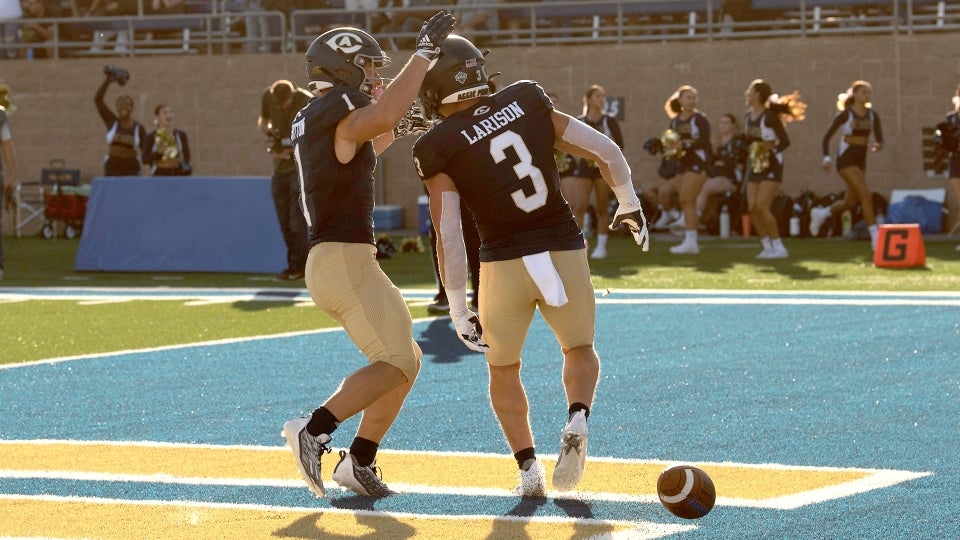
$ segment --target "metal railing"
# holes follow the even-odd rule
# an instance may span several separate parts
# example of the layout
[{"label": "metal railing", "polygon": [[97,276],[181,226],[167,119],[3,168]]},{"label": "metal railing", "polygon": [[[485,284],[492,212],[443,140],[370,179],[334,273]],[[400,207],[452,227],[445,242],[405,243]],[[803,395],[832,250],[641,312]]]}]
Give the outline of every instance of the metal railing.
[{"label": "metal railing", "polygon": [[[881,34],[927,32],[951,32],[960,30],[960,2],[940,0],[873,1],[863,0],[752,0],[750,8],[734,17],[723,11],[723,0],[597,0],[549,1],[450,7],[462,17],[472,11],[494,10],[500,22],[496,28],[472,32],[471,37],[484,46],[525,46],[658,41],[788,37],[868,33]],[[288,16],[281,12],[247,12],[227,10],[214,1],[210,13],[73,18],[24,19],[0,23],[14,26],[26,22],[50,24],[54,39],[44,44],[18,42],[2,44],[3,52],[26,58],[42,49],[48,57],[174,54],[219,54],[244,53],[256,40],[276,52],[302,51],[320,33],[332,27],[348,25],[363,28],[375,35],[386,48],[406,49],[417,33],[381,24],[384,14],[394,20],[421,15],[423,8],[385,8],[377,12],[349,11],[344,9],[296,10]],[[263,16],[274,30],[268,36],[253,38],[245,34],[242,21],[251,21]],[[121,42],[93,43],[96,33],[125,37]]]}]

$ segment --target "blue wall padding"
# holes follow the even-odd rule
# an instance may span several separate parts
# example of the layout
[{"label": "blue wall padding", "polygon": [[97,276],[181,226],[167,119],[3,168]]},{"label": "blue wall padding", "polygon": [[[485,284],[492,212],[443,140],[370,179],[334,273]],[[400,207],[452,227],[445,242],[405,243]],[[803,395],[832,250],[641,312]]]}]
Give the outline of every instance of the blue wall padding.
[{"label": "blue wall padding", "polygon": [[92,184],[75,265],[76,271],[278,273],[286,267],[286,251],[273,205],[269,177],[96,177]]}]

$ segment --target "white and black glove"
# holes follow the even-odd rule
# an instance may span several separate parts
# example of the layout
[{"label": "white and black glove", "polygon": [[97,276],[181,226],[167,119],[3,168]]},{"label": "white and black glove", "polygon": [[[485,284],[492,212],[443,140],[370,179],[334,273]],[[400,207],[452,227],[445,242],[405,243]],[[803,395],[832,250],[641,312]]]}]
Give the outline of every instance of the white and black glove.
[{"label": "white and black glove", "polygon": [[649,250],[649,243],[650,237],[645,216],[639,203],[621,204],[619,206],[609,227],[610,230],[615,230],[622,224],[627,226],[634,238],[636,242],[645,252]]},{"label": "white and black glove", "polygon": [[441,45],[452,31],[455,24],[455,17],[443,11],[439,11],[423,24],[419,33],[414,54],[421,57],[430,62],[439,54]]},{"label": "white and black glove", "polygon": [[408,111],[404,115],[393,131],[394,138],[397,139],[410,135],[421,135],[427,132],[432,127],[432,123],[427,120],[422,110],[418,104],[414,103]]},{"label": "white and black glove", "polygon": [[482,328],[477,315],[470,310],[466,310],[459,315],[455,315],[451,313],[451,317],[454,321],[455,329],[460,340],[469,348],[474,351],[484,353],[489,352],[489,347],[484,341],[482,335]]}]

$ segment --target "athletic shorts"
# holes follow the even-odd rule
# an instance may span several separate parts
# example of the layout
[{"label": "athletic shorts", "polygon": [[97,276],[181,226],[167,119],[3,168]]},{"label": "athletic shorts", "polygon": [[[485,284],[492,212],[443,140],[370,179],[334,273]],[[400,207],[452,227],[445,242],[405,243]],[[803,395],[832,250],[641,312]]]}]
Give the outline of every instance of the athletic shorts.
[{"label": "athletic shorts", "polygon": [[848,144],[846,149],[837,157],[836,167],[838,171],[853,166],[857,167],[862,170],[866,171],[867,153],[867,146]]},{"label": "athletic shorts", "polygon": [[422,352],[412,337],[412,321],[410,313],[399,290],[382,270],[376,259],[376,247],[370,244],[325,242],[313,246],[308,255],[305,273],[306,285],[315,304],[340,323],[354,342],[371,363],[382,361],[398,367],[411,381],[416,377]]},{"label": "athletic shorts", "polygon": [[585,249],[564,251],[551,251],[550,256],[563,283],[568,302],[559,308],[546,304],[539,289],[530,277],[521,258],[481,263],[479,313],[484,338],[490,349],[486,356],[489,364],[495,366],[509,366],[520,361],[522,348],[535,311],[539,308],[542,316],[555,335],[561,347],[566,350],[593,345],[595,333],[595,298]]}]

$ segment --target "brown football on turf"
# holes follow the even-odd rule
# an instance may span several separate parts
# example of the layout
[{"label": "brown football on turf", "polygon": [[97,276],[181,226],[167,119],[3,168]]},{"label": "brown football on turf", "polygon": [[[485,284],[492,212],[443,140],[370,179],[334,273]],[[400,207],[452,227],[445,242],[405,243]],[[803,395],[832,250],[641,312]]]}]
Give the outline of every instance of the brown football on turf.
[{"label": "brown football on turf", "polygon": [[686,519],[695,519],[700,518],[708,514],[714,505],[716,497],[715,487],[710,477],[701,469],[691,465],[676,465],[667,468],[660,475],[657,482],[657,490],[660,501],[665,508],[678,517]]}]

